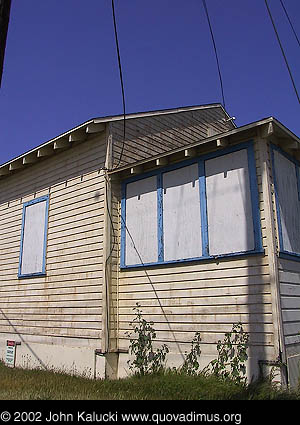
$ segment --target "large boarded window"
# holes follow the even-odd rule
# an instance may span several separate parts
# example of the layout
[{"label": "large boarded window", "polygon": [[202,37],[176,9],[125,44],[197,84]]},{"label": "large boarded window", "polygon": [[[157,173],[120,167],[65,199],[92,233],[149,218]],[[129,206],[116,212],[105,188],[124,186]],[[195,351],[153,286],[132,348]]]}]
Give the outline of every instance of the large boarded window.
[{"label": "large boarded window", "polygon": [[275,174],[276,200],[277,206],[279,230],[280,250],[289,253],[296,254],[300,254],[300,215],[299,192],[299,168],[297,164],[291,160],[284,154],[275,148],[273,151],[273,162]]},{"label": "large boarded window", "polygon": [[27,277],[37,275],[45,274],[45,266],[46,244],[47,232],[48,210],[48,195],[23,204],[23,213],[20,253],[19,273],[19,277]]},{"label": "large boarded window", "polygon": [[163,174],[163,227],[164,257],[164,261],[177,260],[202,256],[201,231],[200,197],[199,190],[199,178],[198,163],[172,171]]},{"label": "large boarded window", "polygon": [[132,177],[123,183],[121,231],[121,267],[130,267],[142,265],[169,263],[244,254],[262,252],[259,205],[253,144],[248,142],[181,163],[169,166],[140,177]]},{"label": "large boarded window", "polygon": [[208,228],[209,240],[209,253],[213,256],[254,250],[255,246],[254,235],[252,211],[252,202],[251,197],[247,149],[238,151],[212,159],[205,162],[207,205]]}]

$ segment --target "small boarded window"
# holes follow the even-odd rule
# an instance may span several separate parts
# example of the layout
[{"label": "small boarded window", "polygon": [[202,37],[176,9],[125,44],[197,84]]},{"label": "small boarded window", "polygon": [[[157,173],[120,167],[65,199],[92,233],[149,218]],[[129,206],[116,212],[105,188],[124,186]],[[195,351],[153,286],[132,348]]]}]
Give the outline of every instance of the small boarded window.
[{"label": "small boarded window", "polygon": [[299,191],[299,168],[297,164],[291,160],[284,154],[275,148],[273,151],[273,163],[275,171],[275,178],[276,196],[278,219],[279,228],[280,250],[289,253],[296,254],[300,254],[300,214]]},{"label": "small boarded window", "polygon": [[24,204],[23,209],[22,229],[21,236],[19,271],[19,277],[28,277],[45,274],[45,266],[46,244],[47,233],[48,211],[48,203],[49,201],[48,196],[45,196],[31,201]]}]

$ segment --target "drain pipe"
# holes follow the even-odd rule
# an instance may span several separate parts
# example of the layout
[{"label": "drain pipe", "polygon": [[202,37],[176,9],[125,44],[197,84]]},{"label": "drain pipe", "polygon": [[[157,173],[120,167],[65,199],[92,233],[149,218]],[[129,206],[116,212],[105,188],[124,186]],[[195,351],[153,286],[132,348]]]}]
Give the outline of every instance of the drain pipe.
[{"label": "drain pipe", "polygon": [[104,223],[103,246],[103,261],[102,265],[103,269],[102,292],[102,329],[101,348],[95,349],[94,354],[94,378],[96,378],[97,356],[105,357],[105,374],[106,376],[107,363],[106,356],[109,352],[110,341],[109,328],[109,312],[110,290],[111,270],[110,261],[112,253],[111,234],[113,222],[112,224],[111,206],[112,204],[110,179],[107,171],[111,168],[112,160],[112,138],[111,125],[110,123],[106,125],[106,138],[107,144],[105,166],[102,168],[100,176],[104,181]]}]

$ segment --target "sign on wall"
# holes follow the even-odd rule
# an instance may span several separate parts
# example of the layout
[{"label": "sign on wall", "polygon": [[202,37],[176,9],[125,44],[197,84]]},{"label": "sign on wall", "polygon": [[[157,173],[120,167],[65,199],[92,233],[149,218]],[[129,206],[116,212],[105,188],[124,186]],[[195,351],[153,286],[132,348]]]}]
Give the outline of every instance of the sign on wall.
[{"label": "sign on wall", "polygon": [[6,349],[6,353],[5,362],[7,366],[13,367],[15,366],[16,348],[16,342],[11,340],[7,340]]}]

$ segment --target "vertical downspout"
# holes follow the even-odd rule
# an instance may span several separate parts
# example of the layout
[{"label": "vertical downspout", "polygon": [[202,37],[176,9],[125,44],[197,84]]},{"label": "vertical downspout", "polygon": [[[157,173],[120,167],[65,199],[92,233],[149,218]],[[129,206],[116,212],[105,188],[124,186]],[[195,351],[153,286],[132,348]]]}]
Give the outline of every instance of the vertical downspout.
[{"label": "vertical downspout", "polygon": [[[286,357],[284,341],[280,296],[280,287],[278,261],[277,253],[276,238],[275,219],[273,207],[273,195],[274,191],[272,187],[270,171],[268,165],[271,162],[269,157],[267,144],[268,140],[259,134],[259,139],[257,140],[259,151],[261,174],[262,172],[262,182],[263,198],[267,233],[267,238],[268,257],[270,278],[270,282],[272,302],[272,311],[274,330],[274,344],[277,360],[281,363],[286,363]],[[281,368],[281,375],[283,384],[287,385],[286,378],[286,369]]]}]

